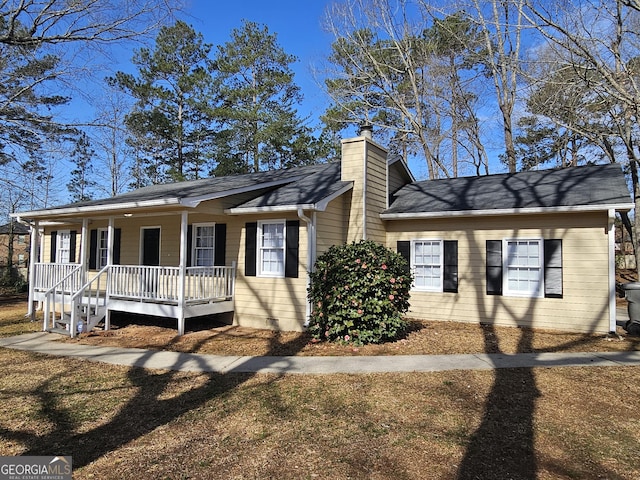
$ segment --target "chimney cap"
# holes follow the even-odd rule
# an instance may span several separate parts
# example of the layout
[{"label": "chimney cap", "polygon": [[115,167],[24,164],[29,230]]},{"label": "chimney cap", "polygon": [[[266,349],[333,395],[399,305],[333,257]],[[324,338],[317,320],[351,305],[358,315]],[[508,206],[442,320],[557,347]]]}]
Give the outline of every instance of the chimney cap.
[{"label": "chimney cap", "polygon": [[359,134],[361,136],[363,136],[367,138],[372,139],[373,131],[373,125],[367,121],[360,123]]}]

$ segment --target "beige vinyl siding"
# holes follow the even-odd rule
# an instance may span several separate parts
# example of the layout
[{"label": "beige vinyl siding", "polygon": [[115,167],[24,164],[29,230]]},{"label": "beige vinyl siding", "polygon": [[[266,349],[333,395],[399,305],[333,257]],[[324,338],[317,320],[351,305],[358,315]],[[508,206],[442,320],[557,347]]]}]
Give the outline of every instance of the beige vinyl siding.
[{"label": "beige vinyl siding", "polygon": [[[388,247],[395,249],[398,240],[427,239],[458,240],[458,267],[459,277],[458,294],[412,291],[409,316],[427,320],[455,321],[569,330],[587,332],[606,332],[609,328],[609,264],[608,239],[606,233],[607,213],[586,214],[513,216],[420,221],[389,221]],[[562,239],[563,298],[529,298],[486,295],[486,240],[505,240],[506,238],[529,238]],[[465,225],[465,230],[460,229],[459,225]]]},{"label": "beige vinyl siding", "polygon": [[[385,235],[384,226],[379,217],[380,213],[386,208],[387,198],[386,167],[386,151],[371,140],[361,137],[348,140],[343,140],[342,145],[341,177],[342,181],[353,181],[353,186],[350,197],[351,201],[348,209],[347,242],[358,241],[366,238],[384,243]],[[365,167],[365,155],[367,155]]]},{"label": "beige vinyl siding", "polygon": [[[117,218],[114,223],[114,228],[121,228],[121,234],[120,265],[139,265],[140,261],[141,229],[145,227],[160,227],[160,266],[179,266],[180,257],[181,217],[178,213],[161,216],[148,216],[124,218]],[[211,215],[197,212],[190,213],[187,220],[188,224],[201,223],[227,223],[228,217],[220,215]],[[89,230],[108,228],[108,220],[99,220],[91,223]],[[87,241],[87,248],[90,248],[89,241]],[[227,251],[230,245],[227,240]],[[231,265],[228,261],[225,265]]]},{"label": "beige vinyl siding", "polygon": [[347,216],[348,220],[347,225],[347,242],[362,240],[364,235],[363,226],[363,181],[364,159],[364,137],[359,137],[351,140],[343,140],[342,145],[341,174],[342,181],[353,181],[353,187],[347,196],[350,200]]},{"label": "beige vinyl siding", "polygon": [[237,268],[235,298],[234,324],[258,328],[267,328],[288,331],[302,331],[306,318],[306,297],[307,275],[306,271],[307,253],[307,228],[305,222],[300,221],[299,236],[299,278],[277,278],[249,277],[245,276],[245,223],[272,220],[299,220],[297,216],[289,214],[280,216],[246,216],[230,217],[227,223],[227,257],[232,252],[237,255]]},{"label": "beige vinyl siding", "polygon": [[366,204],[367,226],[367,239],[379,242],[384,243],[386,234],[383,222],[380,218],[380,214],[387,208],[386,156],[386,152],[374,144],[369,143],[367,149],[369,158],[367,164]]},{"label": "beige vinyl siding", "polygon": [[389,166],[388,171],[388,195],[392,195],[396,192],[402,187],[411,182],[411,179],[400,165],[400,162],[395,162]]},{"label": "beige vinyl siding", "polygon": [[316,252],[319,257],[321,255],[333,245],[338,245],[346,242],[345,203],[344,195],[330,203],[325,211],[316,213],[316,237],[317,241]]}]

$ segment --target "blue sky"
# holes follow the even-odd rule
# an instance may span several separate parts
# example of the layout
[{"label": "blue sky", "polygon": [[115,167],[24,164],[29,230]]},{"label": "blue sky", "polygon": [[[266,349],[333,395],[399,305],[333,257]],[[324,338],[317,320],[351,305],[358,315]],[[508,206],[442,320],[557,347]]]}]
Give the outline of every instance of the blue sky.
[{"label": "blue sky", "polygon": [[333,36],[323,31],[322,26],[325,10],[332,0],[240,0],[232,1],[190,0],[182,19],[203,35],[206,42],[215,45],[220,45],[228,41],[232,30],[241,26],[243,20],[253,21],[267,26],[270,32],[277,34],[278,42],[288,54],[295,55],[299,60],[292,67],[295,73],[295,81],[304,95],[304,102],[298,111],[304,116],[311,115],[310,122],[314,125],[328,103],[326,96],[318,87],[311,72],[311,65],[319,62],[328,54]]}]

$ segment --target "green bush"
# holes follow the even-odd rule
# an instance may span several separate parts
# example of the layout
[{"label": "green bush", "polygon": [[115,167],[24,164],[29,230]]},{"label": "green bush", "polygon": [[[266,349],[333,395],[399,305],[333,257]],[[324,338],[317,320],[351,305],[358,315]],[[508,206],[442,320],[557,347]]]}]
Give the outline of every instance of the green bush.
[{"label": "green bush", "polygon": [[407,332],[408,324],[403,317],[409,306],[409,292],[412,282],[412,276],[406,261],[400,254],[372,241],[361,241],[356,243],[334,246],[317,259],[314,271],[311,275],[311,285],[307,294],[313,306],[308,330],[315,339],[360,345],[390,341],[400,338]]}]

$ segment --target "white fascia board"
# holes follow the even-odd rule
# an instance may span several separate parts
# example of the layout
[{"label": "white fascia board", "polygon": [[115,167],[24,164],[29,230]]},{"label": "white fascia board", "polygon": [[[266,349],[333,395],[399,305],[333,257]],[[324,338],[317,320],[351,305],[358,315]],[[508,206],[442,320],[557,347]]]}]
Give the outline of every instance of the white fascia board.
[{"label": "white fascia board", "polygon": [[225,214],[233,215],[256,214],[263,213],[286,212],[296,212],[300,209],[307,210],[315,210],[316,205],[312,204],[294,204],[290,205],[271,206],[257,207],[236,207],[223,210]]},{"label": "white fascia board", "polygon": [[568,206],[556,207],[535,207],[515,209],[468,210],[464,211],[438,212],[392,213],[381,213],[380,218],[384,220],[394,220],[417,219],[460,217],[487,216],[514,215],[527,215],[538,214],[584,212],[588,212],[607,211],[611,209],[618,211],[627,211],[634,208],[633,203],[623,203],[625,204]]},{"label": "white fascia board", "polygon": [[25,218],[37,218],[66,215],[66,216],[100,212],[106,212],[118,210],[132,210],[140,208],[147,208],[180,205],[180,200],[176,198],[168,198],[160,200],[154,200],[133,202],[129,202],[100,205],[82,206],[50,209],[22,212],[15,214]]},{"label": "white fascia board", "polygon": [[276,180],[230,190],[205,195],[190,197],[185,197],[180,200],[181,205],[189,207],[197,207],[201,202],[249,192],[266,188],[270,188],[298,181],[305,177],[301,176],[297,176],[295,177],[289,177],[285,179]]}]

